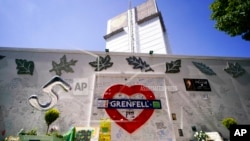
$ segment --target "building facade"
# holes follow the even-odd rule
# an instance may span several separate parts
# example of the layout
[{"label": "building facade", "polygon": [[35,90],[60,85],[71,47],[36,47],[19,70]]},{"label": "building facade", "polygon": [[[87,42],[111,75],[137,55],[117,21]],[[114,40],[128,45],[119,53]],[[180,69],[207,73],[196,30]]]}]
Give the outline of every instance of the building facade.
[{"label": "building facade", "polygon": [[[221,133],[223,137],[229,139],[229,131],[220,123],[224,118],[231,117],[235,118],[239,125],[249,124],[250,120],[250,98],[249,94],[250,88],[250,58],[242,58],[178,56],[171,55],[122,53],[114,52],[84,52],[63,50],[30,49],[10,48],[0,48],[0,121],[1,141],[5,136],[15,135],[22,129],[29,130],[34,128],[38,130],[38,134],[45,134],[47,126],[44,120],[44,113],[49,107],[45,104],[51,100],[52,106],[58,108],[61,113],[59,119],[52,124],[58,126],[62,134],[66,133],[72,127],[99,127],[100,121],[107,118],[111,120],[111,141],[188,141],[194,139],[194,130],[210,132],[216,131]],[[38,98],[39,103],[46,106],[38,107],[31,106],[35,94]],[[120,107],[126,105],[126,98],[136,102],[136,106],[132,104],[129,107],[123,108]],[[51,83],[55,76],[61,78],[63,83],[56,83],[57,85]],[[104,101],[108,99],[112,102],[108,107],[100,103],[100,99]],[[152,101],[156,101],[155,107],[150,107],[150,104],[142,104],[146,101]],[[56,93],[59,99],[50,98]],[[161,102],[161,107],[157,102]]]},{"label": "building facade", "polygon": [[166,30],[161,13],[160,12],[157,7],[156,0],[147,0],[146,2],[133,8],[131,8],[127,11],[113,18],[108,21],[107,30],[107,35],[103,36],[106,41],[106,49],[112,52],[123,52],[144,53],[148,53],[152,51],[157,54],[170,54],[170,48],[169,44]]}]

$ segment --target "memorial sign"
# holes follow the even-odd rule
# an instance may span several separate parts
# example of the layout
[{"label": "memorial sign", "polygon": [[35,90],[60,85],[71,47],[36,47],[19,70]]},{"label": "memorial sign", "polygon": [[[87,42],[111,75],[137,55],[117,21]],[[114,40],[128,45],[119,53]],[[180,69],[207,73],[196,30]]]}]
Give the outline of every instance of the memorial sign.
[{"label": "memorial sign", "polygon": [[209,83],[207,79],[190,79],[184,78],[184,80],[185,86],[187,91],[211,91],[211,89]]}]

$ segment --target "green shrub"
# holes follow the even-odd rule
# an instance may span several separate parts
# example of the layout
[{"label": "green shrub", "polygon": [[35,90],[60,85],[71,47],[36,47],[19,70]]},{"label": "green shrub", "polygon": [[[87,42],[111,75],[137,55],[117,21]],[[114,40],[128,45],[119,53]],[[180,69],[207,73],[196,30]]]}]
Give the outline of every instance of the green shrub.
[{"label": "green shrub", "polygon": [[222,120],[222,124],[228,129],[231,129],[229,128],[233,125],[237,125],[237,123],[235,119],[230,117],[229,118],[225,118]]},{"label": "green shrub", "polygon": [[60,113],[58,109],[54,108],[50,109],[49,110],[45,112],[45,117],[44,117],[47,124],[47,134],[49,130],[49,126],[59,117]]},{"label": "green shrub", "polygon": [[27,133],[27,135],[37,135],[37,129],[31,129],[33,130],[29,130]]},{"label": "green shrub", "polygon": [[37,135],[37,129],[33,129],[26,131],[23,129],[22,128],[18,134],[19,135]]}]

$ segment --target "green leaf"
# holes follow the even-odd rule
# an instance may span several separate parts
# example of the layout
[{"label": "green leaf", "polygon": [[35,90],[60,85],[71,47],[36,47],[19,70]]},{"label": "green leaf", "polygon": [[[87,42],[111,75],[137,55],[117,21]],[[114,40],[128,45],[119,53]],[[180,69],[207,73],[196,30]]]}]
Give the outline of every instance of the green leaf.
[{"label": "green leaf", "polygon": [[199,70],[205,74],[210,75],[216,75],[216,73],[210,68],[204,64],[202,63],[196,62],[192,62]]},{"label": "green leaf", "polygon": [[95,60],[97,61],[89,62],[89,64],[93,67],[95,67],[95,71],[103,71],[101,70],[106,69],[112,66],[113,64],[113,62],[110,62],[111,60],[110,56],[108,54],[104,59],[102,56],[98,56],[100,57]]},{"label": "green leaf", "polygon": [[17,65],[16,69],[18,70],[17,73],[18,74],[28,74],[33,75],[34,67],[34,63],[33,61],[29,61],[22,59],[16,59],[15,61]]},{"label": "green leaf", "polygon": [[181,62],[180,58],[179,60],[173,61],[172,60],[169,64],[167,61],[166,65],[166,69],[165,73],[175,73],[180,72]]},{"label": "green leaf", "polygon": [[67,73],[70,73],[68,72],[72,73],[74,72],[73,68],[70,67],[73,66],[77,63],[77,60],[73,60],[73,59],[68,62],[67,61],[66,55],[63,55],[62,59],[61,57],[60,59],[60,63],[56,63],[55,61],[52,61],[52,67],[53,67],[50,71],[50,72],[55,71],[56,75],[62,76],[61,75],[63,70],[64,71]]},{"label": "green leaf", "polygon": [[0,60],[4,58],[5,56],[0,55]]},{"label": "green leaf", "polygon": [[237,62],[233,64],[228,62],[228,64],[227,68],[224,69],[224,71],[225,71],[229,74],[236,78],[237,77],[244,74],[246,72],[245,69],[244,69],[240,66],[241,65],[237,63]]},{"label": "green leaf", "polygon": [[150,71],[154,71],[150,66],[149,64],[148,64],[139,57],[138,58],[138,59],[134,56],[130,57],[125,59],[127,60],[129,65],[133,65],[133,69],[141,69],[141,71],[145,71],[146,72]]}]

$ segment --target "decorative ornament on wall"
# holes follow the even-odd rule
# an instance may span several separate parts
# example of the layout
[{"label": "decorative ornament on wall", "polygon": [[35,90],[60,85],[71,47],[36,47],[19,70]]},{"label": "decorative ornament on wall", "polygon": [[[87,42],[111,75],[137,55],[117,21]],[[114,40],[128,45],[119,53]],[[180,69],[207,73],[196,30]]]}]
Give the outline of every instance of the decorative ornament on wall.
[{"label": "decorative ornament on wall", "polygon": [[228,64],[226,68],[223,70],[225,71],[229,74],[233,76],[234,78],[238,78],[237,77],[242,75],[246,72],[244,68],[242,68],[240,64],[236,62],[234,64],[229,62],[226,64]]},{"label": "decorative ornament on wall", "polygon": [[5,56],[0,55],[0,60],[4,58]]},{"label": "decorative ornament on wall", "polygon": [[17,65],[16,69],[18,70],[17,73],[18,74],[28,74],[33,75],[34,67],[34,62],[32,61],[28,61],[24,59],[15,59],[16,65]]},{"label": "decorative ornament on wall", "polygon": [[103,71],[101,70],[106,69],[112,66],[113,64],[114,63],[109,61],[111,61],[111,57],[108,55],[105,57],[100,56],[95,60],[97,61],[89,62],[89,64],[93,67],[95,67],[95,71]]},{"label": "decorative ornament on wall", "polygon": [[145,71],[146,72],[151,71],[155,72],[154,71],[150,66],[149,64],[148,64],[139,57],[138,58],[138,59],[134,56],[130,57],[125,59],[127,60],[129,65],[133,65],[134,66],[133,69],[141,69],[141,71]]},{"label": "decorative ornament on wall", "polygon": [[[130,120],[119,112],[118,109],[114,108],[105,108],[105,110],[111,119],[118,125],[129,133],[132,133],[138,129],[148,121],[154,112],[155,109],[151,108],[147,109],[142,109],[142,112],[137,116]],[[146,98],[143,100],[148,100],[148,101],[152,100],[156,100],[155,97],[154,93],[148,88],[142,85],[135,85],[129,86],[121,84],[115,84],[117,85],[113,85],[106,90],[103,96],[103,99],[110,100],[119,100],[119,99],[114,99],[115,95],[117,95],[121,93],[130,97],[139,93],[143,95]],[[132,99],[130,100],[140,100],[138,99]],[[134,103],[134,106],[138,106],[138,105]],[[126,102],[124,102],[125,101],[121,102],[125,104]],[[129,102],[130,99],[127,99],[128,100],[127,102]],[[140,103],[137,103],[141,106],[143,106],[139,104]],[[124,100],[125,99],[121,99],[120,100]],[[111,103],[116,102],[114,101]],[[131,109],[130,109],[130,110],[134,111]]]},{"label": "decorative ornament on wall", "polygon": [[55,71],[56,75],[62,76],[61,75],[63,70],[67,73],[72,73],[75,71],[70,67],[73,66],[76,64],[77,60],[75,60],[71,59],[68,63],[67,60],[66,55],[63,55],[62,59],[61,57],[60,59],[60,63],[56,63],[55,61],[52,61],[52,67],[54,67],[50,70],[49,70],[50,72]]},{"label": "decorative ornament on wall", "polygon": [[56,76],[54,77],[42,87],[43,92],[49,96],[50,100],[50,101],[44,104],[41,104],[38,99],[37,95],[34,95],[30,96],[28,100],[31,106],[39,110],[47,110],[51,108],[56,105],[59,98],[58,94],[54,91],[53,92],[53,88],[55,85],[59,85],[64,89],[62,90],[69,91],[71,88],[71,86],[58,76]]},{"label": "decorative ornament on wall", "polygon": [[179,58],[178,60],[172,61],[169,63],[167,61],[166,65],[166,69],[165,73],[176,73],[180,72],[181,62],[181,61]]},{"label": "decorative ornament on wall", "polygon": [[196,62],[192,62],[194,65],[195,66],[203,73],[209,75],[216,75],[216,73],[209,67],[202,63]]}]

